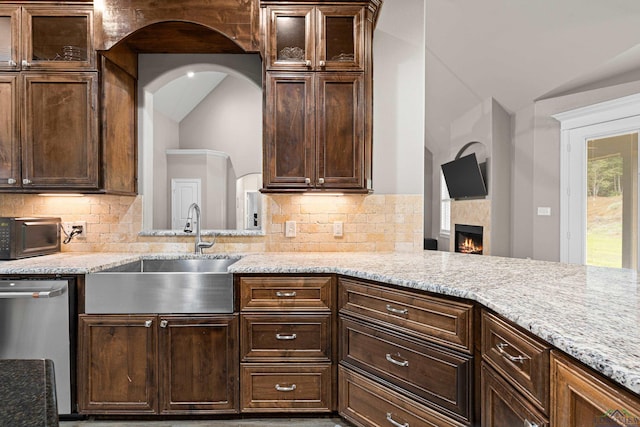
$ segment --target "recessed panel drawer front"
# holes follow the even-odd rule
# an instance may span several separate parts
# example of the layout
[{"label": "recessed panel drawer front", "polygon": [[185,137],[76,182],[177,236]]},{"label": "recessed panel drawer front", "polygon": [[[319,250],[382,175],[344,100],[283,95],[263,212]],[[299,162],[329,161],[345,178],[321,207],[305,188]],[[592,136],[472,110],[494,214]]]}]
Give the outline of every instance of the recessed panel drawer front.
[{"label": "recessed panel drawer front", "polygon": [[344,418],[361,427],[395,427],[399,426],[422,427],[461,427],[466,425],[447,418],[425,406],[413,401],[341,366],[339,366],[339,412]]},{"label": "recessed panel drawer front", "polygon": [[424,403],[463,421],[468,421],[470,416],[470,402],[472,358],[439,347],[428,343],[423,344],[401,338],[351,320],[341,319],[341,334],[342,340],[341,353],[341,361],[364,370],[393,384],[423,399]]},{"label": "recessed panel drawer front", "polygon": [[538,409],[527,400],[523,399],[515,389],[504,381],[499,374],[495,373],[490,367],[483,363],[481,376],[482,392],[482,426],[487,427],[537,426],[540,427],[549,427],[549,422],[547,417]]},{"label": "recessed panel drawer front", "polygon": [[240,301],[241,311],[281,310],[283,311],[292,310],[323,311],[331,310],[332,305],[332,276],[311,277],[279,276],[264,276],[248,277],[240,277]]},{"label": "recessed panel drawer front", "polygon": [[482,315],[482,356],[485,360],[534,403],[547,414],[549,409],[549,355],[550,347],[531,337],[492,314],[484,311]]},{"label": "recessed panel drawer front", "polygon": [[241,407],[243,412],[278,412],[284,409],[294,408],[298,411],[325,412],[331,412],[331,364],[268,364],[242,364],[241,369]]},{"label": "recessed panel drawer front", "polygon": [[419,337],[471,354],[473,350],[472,323],[473,318],[472,311],[474,305],[396,290],[393,290],[349,279],[340,278],[339,308],[341,313],[360,317],[365,316],[369,318],[389,323]]},{"label": "recessed panel drawer front", "polygon": [[244,314],[242,318],[242,329],[243,333],[241,338],[242,360],[254,362],[278,361],[295,362],[306,361],[331,362],[331,314],[293,315],[274,314],[270,315],[264,315]]}]

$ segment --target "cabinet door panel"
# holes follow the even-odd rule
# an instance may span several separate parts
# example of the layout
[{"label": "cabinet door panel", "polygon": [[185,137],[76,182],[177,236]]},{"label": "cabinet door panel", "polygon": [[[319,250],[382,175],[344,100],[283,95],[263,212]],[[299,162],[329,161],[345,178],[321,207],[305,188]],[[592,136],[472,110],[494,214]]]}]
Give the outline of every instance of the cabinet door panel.
[{"label": "cabinet door panel", "polygon": [[438,412],[445,413],[467,423],[471,417],[471,382],[472,358],[449,351],[434,345],[407,340],[362,323],[343,318],[340,320],[341,354],[341,363],[357,367],[385,380],[400,389],[408,391],[423,403],[434,408]]},{"label": "cabinet door panel", "polygon": [[20,186],[20,180],[19,123],[18,117],[19,113],[18,100],[18,79],[16,75],[5,74],[0,76],[0,188],[10,188]]},{"label": "cabinet door panel", "polygon": [[315,62],[315,34],[313,17],[315,8],[304,6],[297,7],[266,7],[267,19],[267,38],[266,49],[267,69],[296,70],[310,70]]},{"label": "cabinet door panel", "polygon": [[553,426],[572,427],[591,427],[620,425],[621,426],[636,426],[640,417],[640,398],[636,395],[613,386],[606,381],[555,350],[551,352],[551,421]]},{"label": "cabinet door panel", "polygon": [[78,392],[80,412],[88,414],[117,413],[155,413],[157,406],[157,393],[156,370],[157,364],[155,316],[79,316],[79,361]]},{"label": "cabinet door panel", "polygon": [[313,75],[308,73],[287,74],[273,73],[267,73],[266,95],[266,113],[264,167],[264,185],[268,188],[298,188],[303,189],[309,186],[314,175],[314,136],[315,132],[314,119]]},{"label": "cabinet door panel", "polygon": [[359,317],[363,317],[386,323],[407,333],[469,354],[473,354],[473,305],[431,296],[413,293],[372,285],[368,283],[351,279],[339,278],[339,312]]},{"label": "cabinet door panel", "polygon": [[33,70],[55,69],[60,70],[95,70],[95,52],[93,48],[93,7],[76,5],[68,6],[57,5],[56,7],[35,5],[24,6],[22,13],[22,69]]},{"label": "cabinet door panel", "polygon": [[323,73],[318,75],[317,150],[317,171],[316,184],[323,188],[353,188],[360,189],[364,187],[363,162],[364,140],[364,114],[363,101],[364,97],[363,74],[339,74]]},{"label": "cabinet door panel", "polygon": [[159,339],[159,354],[163,355],[160,361],[161,371],[160,413],[189,413],[195,409],[200,413],[215,412],[236,412],[237,378],[238,363],[237,356],[237,316],[222,316],[201,318],[187,317],[164,316],[159,319],[160,330]]},{"label": "cabinet door panel", "polygon": [[242,364],[241,369],[241,381],[242,385],[241,400],[241,412],[295,412],[330,412],[332,407],[331,364],[290,364]]},{"label": "cabinet door panel", "polygon": [[21,8],[18,6],[0,6],[0,70],[7,70],[14,71],[19,69],[20,25]]},{"label": "cabinet door panel", "polygon": [[467,425],[448,418],[431,409],[374,382],[339,365],[339,411],[342,416],[357,426],[364,427],[416,426],[425,427],[462,427]]},{"label": "cabinet door panel", "polygon": [[97,75],[93,73],[32,73],[23,75],[25,104],[22,126],[23,138],[23,187],[28,188],[73,188],[98,189],[97,93]]},{"label": "cabinet door panel", "polygon": [[357,6],[320,6],[317,15],[318,39],[318,46],[317,63],[319,68],[324,71],[342,71],[347,70],[360,71],[364,70],[364,8]]},{"label": "cabinet door panel", "polygon": [[523,397],[503,380],[490,368],[483,361],[482,370],[482,426],[487,427],[537,426],[540,427],[548,427],[549,423],[545,416]]},{"label": "cabinet door panel", "polygon": [[255,314],[244,314],[242,320],[242,338],[241,349],[243,361],[287,362],[313,361],[318,362],[331,361],[331,315],[292,315],[280,313],[267,315]]},{"label": "cabinet door panel", "polygon": [[108,59],[101,56],[101,69],[102,73],[101,86],[102,107],[101,112],[102,124],[102,136],[104,188],[107,193],[132,195],[137,193],[137,155],[136,110],[136,83],[135,78],[128,74]]}]

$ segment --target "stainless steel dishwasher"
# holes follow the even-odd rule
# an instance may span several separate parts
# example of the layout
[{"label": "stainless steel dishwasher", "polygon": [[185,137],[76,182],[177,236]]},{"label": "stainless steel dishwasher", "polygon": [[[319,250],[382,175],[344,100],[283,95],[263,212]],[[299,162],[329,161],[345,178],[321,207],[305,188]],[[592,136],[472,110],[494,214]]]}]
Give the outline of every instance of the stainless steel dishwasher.
[{"label": "stainless steel dishwasher", "polygon": [[58,410],[59,414],[71,414],[71,353],[69,280],[8,280],[2,279],[0,283],[0,359],[51,359],[54,364]]}]

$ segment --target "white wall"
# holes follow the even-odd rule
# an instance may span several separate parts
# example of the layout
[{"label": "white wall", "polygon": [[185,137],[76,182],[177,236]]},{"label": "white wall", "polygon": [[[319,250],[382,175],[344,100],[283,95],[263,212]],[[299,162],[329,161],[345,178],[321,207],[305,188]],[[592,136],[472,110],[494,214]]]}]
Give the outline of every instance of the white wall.
[{"label": "white wall", "polygon": [[[154,113],[153,130],[154,135],[153,158],[154,165],[153,168],[154,182],[161,183],[167,183],[167,161],[166,150],[178,148],[179,142],[179,127],[178,123],[165,116],[156,110]],[[155,185],[153,188],[154,222],[153,227],[159,229],[171,228],[170,186],[166,185]]]},{"label": "white wall", "polygon": [[262,167],[262,89],[246,81],[233,76],[228,76],[180,122],[180,148],[204,148],[224,152],[229,155],[236,175],[241,176],[251,173],[261,173]]},{"label": "white wall", "polygon": [[[560,134],[560,123],[551,117],[554,114],[633,94],[640,93],[640,80],[608,87],[597,88],[562,96],[537,101],[533,105],[516,112],[514,121],[513,193],[513,229],[512,238],[513,256],[553,261],[559,261],[560,257]],[[537,216],[537,207],[551,207],[551,216]]]},{"label": "white wall", "polygon": [[373,40],[374,83],[373,128],[373,186],[375,194],[423,194],[424,133],[425,88],[425,6],[423,0],[385,0],[381,9]]}]

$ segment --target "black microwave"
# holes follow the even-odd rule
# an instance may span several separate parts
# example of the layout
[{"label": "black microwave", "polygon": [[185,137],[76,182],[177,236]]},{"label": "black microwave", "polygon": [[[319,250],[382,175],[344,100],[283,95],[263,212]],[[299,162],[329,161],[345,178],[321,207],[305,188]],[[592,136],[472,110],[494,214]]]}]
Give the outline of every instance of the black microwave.
[{"label": "black microwave", "polygon": [[24,258],[55,253],[60,252],[60,224],[61,218],[11,217],[0,217],[0,260],[7,260]]}]

